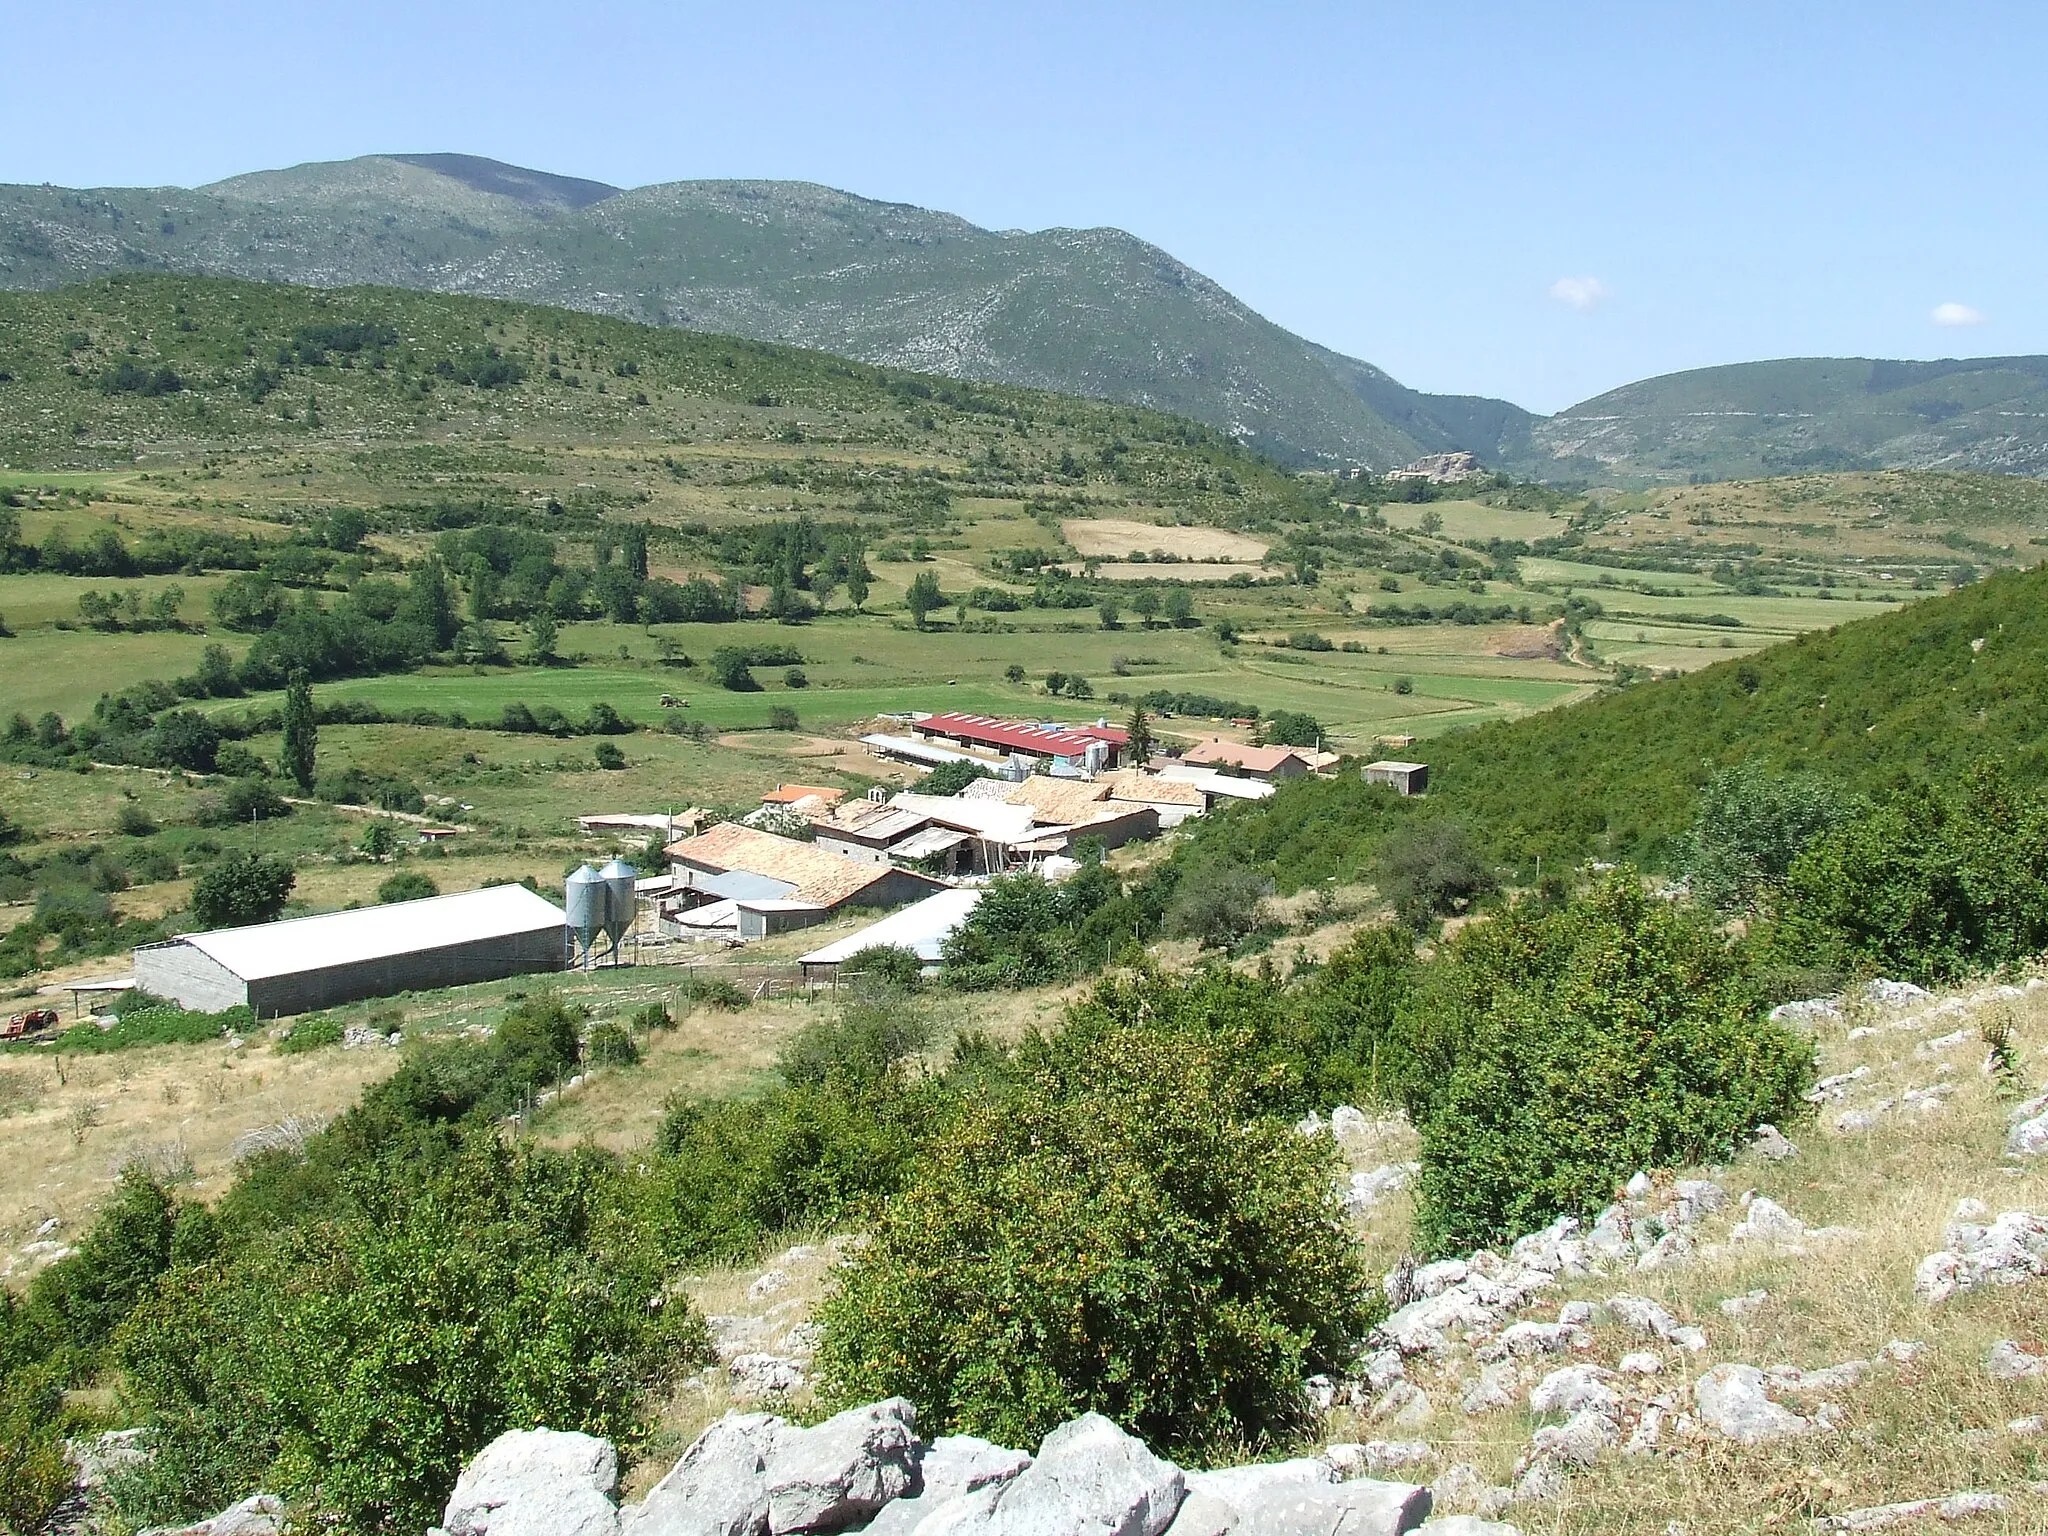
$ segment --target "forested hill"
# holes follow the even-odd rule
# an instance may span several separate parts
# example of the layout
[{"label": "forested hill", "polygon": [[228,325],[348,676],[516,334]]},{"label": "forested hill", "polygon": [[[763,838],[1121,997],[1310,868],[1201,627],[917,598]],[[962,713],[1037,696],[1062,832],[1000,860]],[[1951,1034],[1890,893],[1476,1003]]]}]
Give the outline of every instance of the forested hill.
[{"label": "forested hill", "polygon": [[1433,768],[1427,801],[1403,803],[1351,776],[1290,786],[1272,801],[1204,828],[1291,887],[1364,868],[1382,829],[1407,816],[1447,817],[1465,824],[1493,857],[1528,872],[1539,854],[1552,869],[1589,858],[1661,864],[1692,819],[1697,791],[1716,768],[1752,761],[1821,774],[1865,794],[1906,779],[1955,780],[1981,760],[1994,759],[2022,784],[2048,782],[2048,565],[2006,573],[1894,613],[1811,633],[1740,661],[1729,661],[1677,680],[1640,684],[1583,704],[1439,738],[1416,750]]},{"label": "forested hill", "polygon": [[0,187],[0,288],[50,288],[117,271],[179,272],[331,287],[376,284],[487,295],[813,348],[892,367],[1120,401],[1189,416],[1290,462],[1392,467],[1425,452],[1467,448],[1493,463],[1537,418],[1506,402],[1426,395],[1287,332],[1167,253],[1118,229],[989,231],[947,214],[794,182],[690,181],[623,190],[461,155],[374,156],[247,175],[199,189]]}]

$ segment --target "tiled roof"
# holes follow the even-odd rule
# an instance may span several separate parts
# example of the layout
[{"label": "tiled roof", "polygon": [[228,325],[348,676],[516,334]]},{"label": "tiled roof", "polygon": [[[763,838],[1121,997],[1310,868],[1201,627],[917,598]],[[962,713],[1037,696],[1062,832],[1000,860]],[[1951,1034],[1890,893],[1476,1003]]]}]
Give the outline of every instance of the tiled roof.
[{"label": "tiled roof", "polygon": [[700,835],[671,844],[666,851],[672,859],[720,872],[742,871],[783,881],[796,887],[794,898],[827,906],[838,905],[893,870],[853,861],[809,843],[790,839],[732,822],[721,824]]},{"label": "tiled roof", "polygon": [[1111,799],[1118,801],[1160,805],[1179,805],[1202,809],[1206,803],[1206,797],[1196,785],[1183,781],[1170,780],[1136,770],[1126,770],[1107,776],[1099,781],[1108,785]]},{"label": "tiled roof", "polygon": [[792,805],[804,799],[816,797],[828,805],[834,804],[844,797],[845,789],[797,784],[783,784],[761,797],[762,804]]},{"label": "tiled roof", "polygon": [[1200,765],[1226,763],[1254,772],[1271,772],[1291,757],[1300,762],[1300,754],[1290,747],[1257,747],[1216,738],[1210,738],[1183,755],[1182,762]]},{"label": "tiled roof", "polygon": [[1030,806],[1038,822],[1062,825],[1073,825],[1096,816],[1109,792],[1108,786],[1101,782],[1085,780],[1065,780],[1034,776],[1011,786],[1005,799],[1009,804]]}]

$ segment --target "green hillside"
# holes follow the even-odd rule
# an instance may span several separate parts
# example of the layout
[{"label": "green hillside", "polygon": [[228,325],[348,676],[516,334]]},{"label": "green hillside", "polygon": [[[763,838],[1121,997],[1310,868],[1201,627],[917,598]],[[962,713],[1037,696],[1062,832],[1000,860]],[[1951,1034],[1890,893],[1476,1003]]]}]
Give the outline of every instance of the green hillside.
[{"label": "green hillside", "polygon": [[1748,761],[1821,774],[1859,792],[1874,793],[1902,779],[1953,781],[1981,759],[1995,759],[2024,784],[2048,779],[2048,565],[2004,573],[1891,614],[1819,631],[1676,680],[1635,685],[1581,705],[1446,735],[1420,751],[1433,770],[1426,802],[1401,802],[1352,776],[1291,786],[1268,805],[1221,820],[1202,831],[1266,866],[1288,887],[1363,868],[1382,832],[1406,815],[1444,816],[1465,823],[1496,858],[1529,872],[1539,854],[1553,870],[1588,858],[1660,864],[1692,818],[1696,792],[1714,769]]},{"label": "green hillside", "polygon": [[1917,362],[1858,359],[1791,359],[1702,369],[1639,381],[1572,407],[1534,426],[1522,470],[1549,478],[1661,482],[1884,468],[1932,468],[2030,475],[2048,474],[2048,357],[2015,357]]},{"label": "green hillside", "polygon": [[1158,249],[1116,229],[990,232],[948,215],[794,182],[685,182],[626,191],[465,156],[383,156],[246,175],[196,190],[0,187],[0,288],[49,288],[117,270],[189,272],[323,286],[372,284],[482,294],[810,347],[893,367],[1122,401],[1193,417],[1290,461],[1394,466],[1426,451],[1471,447],[1490,457],[1503,432],[1512,439],[1534,418],[1503,402],[1476,403],[1493,436],[1472,435],[1474,402],[1411,392],[1369,366],[1313,346],[1259,316],[1217,285]]}]

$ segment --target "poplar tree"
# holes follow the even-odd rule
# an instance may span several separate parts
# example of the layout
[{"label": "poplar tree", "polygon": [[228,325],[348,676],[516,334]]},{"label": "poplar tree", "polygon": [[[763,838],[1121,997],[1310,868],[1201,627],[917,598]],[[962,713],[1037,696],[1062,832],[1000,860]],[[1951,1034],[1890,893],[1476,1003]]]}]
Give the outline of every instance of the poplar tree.
[{"label": "poplar tree", "polygon": [[304,671],[293,673],[287,688],[283,709],[283,736],[279,762],[280,771],[296,782],[302,792],[311,793],[315,783],[317,738],[317,728],[310,685]]}]

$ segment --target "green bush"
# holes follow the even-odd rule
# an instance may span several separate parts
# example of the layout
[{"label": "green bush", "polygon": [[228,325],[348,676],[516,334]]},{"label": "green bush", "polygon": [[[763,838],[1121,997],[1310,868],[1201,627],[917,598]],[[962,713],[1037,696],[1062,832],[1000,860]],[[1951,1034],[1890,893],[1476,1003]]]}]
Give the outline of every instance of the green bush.
[{"label": "green bush", "polygon": [[529,1092],[548,1086],[569,1075],[581,1057],[580,1014],[550,990],[515,1004],[499,1021],[493,1043],[505,1078],[516,1090]]},{"label": "green bush", "polygon": [[438,885],[428,876],[417,871],[402,871],[387,878],[377,887],[377,897],[381,905],[430,898],[439,895]]},{"label": "green bush", "polygon": [[[73,1492],[73,1470],[64,1450],[67,1426],[61,1389],[51,1370],[22,1363],[11,1368],[0,1367],[0,1531],[28,1533],[44,1530],[48,1519]],[[12,1314],[15,1305],[12,1293],[0,1293],[0,1314]],[[9,1327],[7,1316],[0,1315],[0,1330]]]},{"label": "green bush", "polygon": [[904,989],[915,988],[922,979],[924,962],[914,950],[903,946],[871,945],[853,953],[841,966],[841,974],[848,978],[868,978]]},{"label": "green bush", "polygon": [[990,769],[979,763],[965,758],[934,767],[915,787],[916,793],[944,797],[957,796],[968,784],[990,776]]},{"label": "green bush", "polygon": [[297,1054],[341,1043],[345,1033],[344,1026],[340,1018],[327,1014],[312,1014],[294,1021],[286,1033],[275,1042],[274,1049],[278,1054]]},{"label": "green bush", "polygon": [[107,1030],[86,1021],[68,1028],[58,1039],[56,1048],[65,1053],[98,1054],[136,1047],[210,1042],[229,1034],[247,1034],[257,1024],[252,1010],[242,1005],[216,1013],[182,1009],[178,1005],[159,1001],[147,1007],[131,1008],[118,1016],[116,1024]]},{"label": "green bush", "polygon": [[628,765],[623,750],[615,743],[607,740],[598,742],[593,749],[595,762],[600,770],[615,771],[623,769]]},{"label": "green bush", "polygon": [[585,1050],[586,1058],[592,1065],[602,1067],[628,1067],[638,1064],[642,1055],[628,1027],[614,1020],[603,1020],[594,1026]]},{"label": "green bush", "polygon": [[675,1022],[668,1009],[658,1002],[651,1002],[642,1006],[634,1012],[631,1019],[632,1027],[645,1032],[664,1031],[675,1028]]},{"label": "green bush", "polygon": [[1393,904],[1402,920],[1417,931],[1427,928],[1433,919],[1464,910],[1473,900],[1496,889],[1497,879],[1463,827],[1455,822],[1436,820],[1404,825],[1392,833],[1381,846],[1376,866],[1380,893]]},{"label": "green bush", "polygon": [[933,1020],[898,983],[876,972],[861,977],[833,1020],[808,1024],[784,1045],[777,1064],[788,1084],[822,1084],[833,1081],[878,1082],[897,1064],[928,1047],[936,1030]]},{"label": "green bush", "polygon": [[722,1011],[735,1012],[744,1010],[750,1006],[752,998],[744,989],[729,979],[689,975],[677,987],[679,1001],[692,1005],[700,1005]]},{"label": "green bush", "polygon": [[1768,909],[1798,856],[1821,834],[1850,817],[1854,803],[1836,786],[1811,774],[1778,774],[1759,761],[1717,771],[1702,789],[1691,832],[1680,861],[1696,897],[1726,912],[1754,912]]},{"label": "green bush", "polygon": [[2048,946],[2048,793],[2019,794],[1997,773],[1986,768],[1946,794],[1918,787],[1899,791],[1862,816],[1825,831],[1793,862],[1780,897],[1778,919],[1765,940],[1774,953],[1791,962],[1883,973],[1930,983],[1952,981],[1972,971],[2024,960]]},{"label": "green bush", "polygon": [[1796,1119],[1814,1068],[1810,1043],[1768,1021],[1736,951],[1700,912],[1646,895],[1635,872],[1622,869],[1564,906],[1519,902],[1495,920],[1463,928],[1407,1001],[1400,1026],[1411,1063],[1403,1096],[1422,1141],[1416,1239],[1427,1252],[1463,1251],[1539,1228],[1561,1215],[1590,1216],[1637,1169],[1677,1167],[1728,1155],[1759,1122]]},{"label": "green bush", "polygon": [[1377,1310],[1354,1246],[1337,1225],[1329,1143],[1299,1136],[1282,1120],[1258,1114],[1256,1085],[1227,1048],[1143,1028],[1072,1029],[1022,1048],[1013,1078],[971,1088],[959,1115],[937,1135],[822,1309],[821,1392],[828,1407],[900,1392],[918,1403],[925,1432],[982,1434],[1005,1444],[1033,1444],[1051,1427],[1085,1410],[1100,1411],[1167,1452],[1223,1453],[1284,1442],[1308,1427],[1302,1377],[1348,1363]]},{"label": "green bush", "polygon": [[1181,880],[1178,891],[1165,913],[1164,928],[1170,936],[1196,938],[1203,947],[1228,948],[1256,931],[1264,921],[1265,899],[1273,893],[1272,881],[1240,864],[1225,862],[1206,867]]}]

